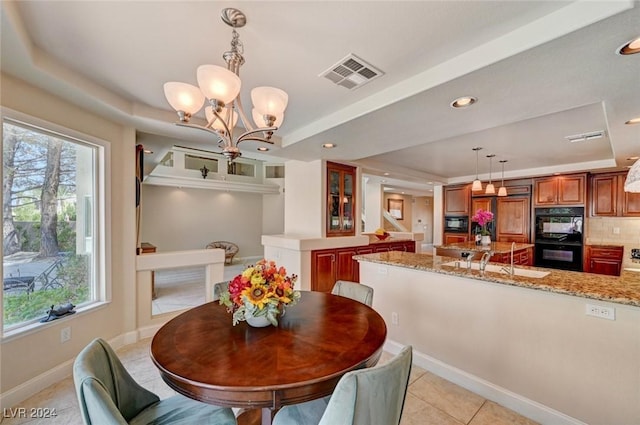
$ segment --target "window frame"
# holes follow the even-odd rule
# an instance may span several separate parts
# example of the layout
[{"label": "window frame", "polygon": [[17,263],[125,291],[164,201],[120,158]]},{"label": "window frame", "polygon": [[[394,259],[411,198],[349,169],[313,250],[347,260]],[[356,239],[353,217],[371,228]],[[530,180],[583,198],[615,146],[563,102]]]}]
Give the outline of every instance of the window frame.
[{"label": "window frame", "polygon": [[[95,240],[93,247],[94,284],[91,290],[95,295],[94,299],[77,308],[77,314],[67,317],[71,320],[84,315],[83,313],[100,308],[111,302],[111,278],[110,274],[111,266],[110,210],[107,206],[111,197],[111,191],[109,179],[111,172],[111,156],[110,143],[104,140],[58,124],[41,119],[4,107],[0,107],[0,124],[7,123],[27,128],[62,139],[66,141],[93,148],[95,153],[93,164],[95,168],[95,175],[93,185],[95,195],[92,206],[94,219],[92,233]],[[36,319],[13,325],[7,329],[4,328],[4,305],[3,301],[4,291],[0,291],[0,341],[6,341],[42,330],[54,325],[56,321],[41,323]],[[0,137],[4,142],[3,125],[0,125]],[[76,202],[84,202],[83,198]],[[3,263],[0,268],[3,272]],[[0,156],[2,160],[3,150]]]}]

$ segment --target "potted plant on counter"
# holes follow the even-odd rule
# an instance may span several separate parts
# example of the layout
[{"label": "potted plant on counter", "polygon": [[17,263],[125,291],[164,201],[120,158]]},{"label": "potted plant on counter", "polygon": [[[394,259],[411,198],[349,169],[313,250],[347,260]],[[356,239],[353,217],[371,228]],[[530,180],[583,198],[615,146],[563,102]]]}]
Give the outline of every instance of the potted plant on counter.
[{"label": "potted plant on counter", "polygon": [[475,213],[472,217],[472,221],[477,223],[481,226],[480,230],[481,240],[482,245],[489,245],[491,242],[491,235],[486,225],[494,219],[494,215],[491,211],[486,211],[480,208]]}]

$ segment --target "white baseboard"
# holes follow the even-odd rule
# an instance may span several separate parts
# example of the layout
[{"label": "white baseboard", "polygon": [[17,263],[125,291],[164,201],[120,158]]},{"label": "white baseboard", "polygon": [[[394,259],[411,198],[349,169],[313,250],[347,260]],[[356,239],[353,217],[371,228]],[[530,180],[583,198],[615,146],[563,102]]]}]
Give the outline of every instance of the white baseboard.
[{"label": "white baseboard", "polygon": [[[432,357],[413,350],[413,363],[418,366],[430,372],[470,391],[516,412],[523,416],[542,424],[567,425],[588,425],[581,421],[535,401],[522,396],[462,370],[452,366]],[[388,339],[384,346],[384,350],[397,355],[404,346]]]},{"label": "white baseboard", "polygon": [[0,406],[7,408],[19,405],[20,403],[46,388],[72,375],[73,364],[74,360],[71,359],[9,390],[0,394]]}]

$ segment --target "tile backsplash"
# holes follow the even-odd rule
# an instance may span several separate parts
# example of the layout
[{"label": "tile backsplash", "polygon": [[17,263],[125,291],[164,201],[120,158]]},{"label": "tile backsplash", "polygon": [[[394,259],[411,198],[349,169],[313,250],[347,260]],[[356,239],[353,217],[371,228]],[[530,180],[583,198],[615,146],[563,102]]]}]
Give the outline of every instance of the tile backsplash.
[{"label": "tile backsplash", "polygon": [[640,269],[640,261],[631,259],[631,249],[640,248],[640,218],[619,218],[597,217],[591,217],[586,220],[587,224],[586,229],[586,238],[585,243],[589,245],[613,245],[624,246],[623,267]]}]

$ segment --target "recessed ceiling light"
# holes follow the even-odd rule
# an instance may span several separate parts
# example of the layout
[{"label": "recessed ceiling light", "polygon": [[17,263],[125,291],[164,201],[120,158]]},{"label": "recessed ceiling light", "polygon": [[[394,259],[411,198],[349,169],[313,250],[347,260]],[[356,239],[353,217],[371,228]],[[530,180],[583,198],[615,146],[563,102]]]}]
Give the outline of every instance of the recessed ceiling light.
[{"label": "recessed ceiling light", "polygon": [[326,143],[322,144],[323,149],[324,148],[329,149],[336,147],[337,145],[333,143]]},{"label": "recessed ceiling light", "polygon": [[640,37],[638,37],[628,42],[622,46],[617,50],[617,53],[623,55],[629,55],[633,54],[640,53]]},{"label": "recessed ceiling light", "polygon": [[385,176],[389,176],[389,174],[390,173],[386,172],[382,174]]},{"label": "recessed ceiling light", "polygon": [[628,120],[624,123],[630,125],[636,124],[639,124],[640,122],[640,117],[639,117]]},{"label": "recessed ceiling light", "polygon": [[258,147],[257,150],[262,152],[269,151],[269,148],[265,147]]},{"label": "recessed ceiling light", "polygon": [[634,160],[634,161],[640,158],[639,156],[631,156],[633,157],[628,157],[627,160]]},{"label": "recessed ceiling light", "polygon": [[454,108],[462,108],[467,107],[473,104],[477,101],[477,98],[470,96],[464,96],[459,98],[458,98],[451,102],[450,106]]},{"label": "recessed ceiling light", "polygon": [[144,149],[144,153],[147,154],[153,154],[154,152],[148,149]]}]

